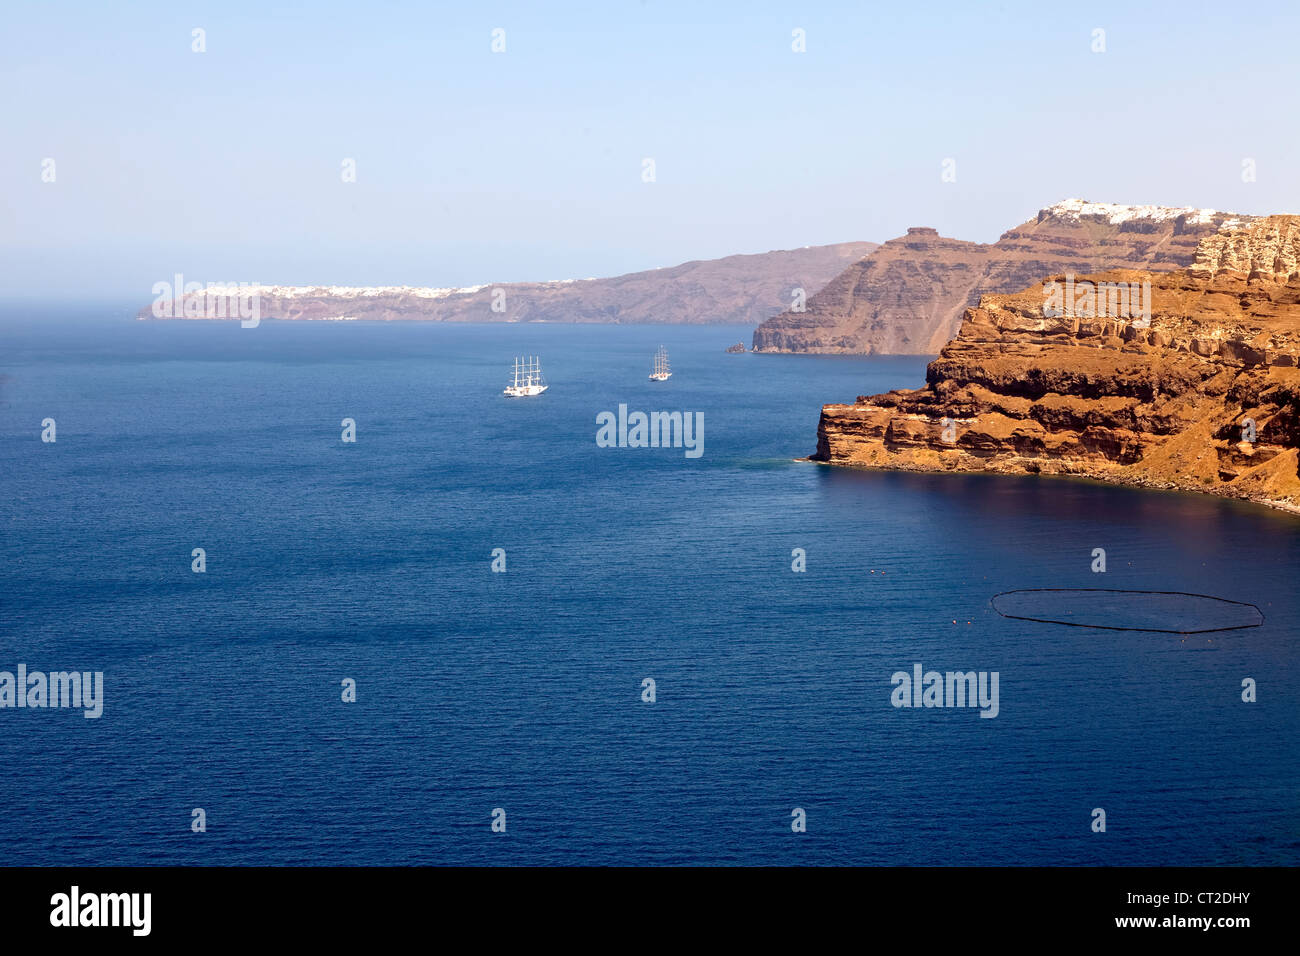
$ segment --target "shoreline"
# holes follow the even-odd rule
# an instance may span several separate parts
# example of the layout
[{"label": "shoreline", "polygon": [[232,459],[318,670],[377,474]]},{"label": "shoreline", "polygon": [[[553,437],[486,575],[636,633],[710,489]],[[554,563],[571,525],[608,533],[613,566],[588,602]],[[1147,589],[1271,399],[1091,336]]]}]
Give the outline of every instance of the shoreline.
[{"label": "shoreline", "polygon": [[1147,491],[1156,491],[1207,496],[1261,506],[1288,516],[1300,518],[1300,503],[1253,497],[1246,495],[1224,494],[1217,490],[1137,477],[1112,477],[1076,472],[1008,472],[957,467],[951,468],[934,468],[905,464],[883,465],[852,461],[827,461],[805,456],[792,461],[827,467],[862,471],[901,472],[916,474],[1030,478],[1071,479]]}]

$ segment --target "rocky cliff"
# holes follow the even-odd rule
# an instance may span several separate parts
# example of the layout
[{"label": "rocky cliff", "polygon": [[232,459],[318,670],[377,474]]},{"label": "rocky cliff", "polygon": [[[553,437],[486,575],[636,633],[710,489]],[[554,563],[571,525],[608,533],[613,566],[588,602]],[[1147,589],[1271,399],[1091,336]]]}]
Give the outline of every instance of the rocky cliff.
[{"label": "rocky cliff", "polygon": [[138,318],[226,318],[230,310],[220,308],[220,297],[257,294],[261,318],[299,320],[357,319],[468,322],[717,323],[756,324],[788,307],[798,287],[812,292],[877,247],[875,243],[853,242],[684,263],[678,266],[604,278],[533,283],[500,283],[461,288],[385,287],[293,287],[261,285],[243,289],[221,286],[177,297],[169,293],[138,312]]},{"label": "rocky cliff", "polygon": [[941,237],[933,228],[911,228],[905,236],[888,241],[866,259],[851,265],[808,301],[804,312],[785,311],[763,323],[753,334],[754,351],[835,353],[936,354],[957,331],[963,312],[985,294],[1012,293],[1053,272],[1090,273],[1115,268],[1170,270],[1191,265],[1200,239],[1215,233],[1219,226],[1241,224],[1249,218],[1188,207],[1131,206],[1068,200],[1040,211],[1036,218],[1005,232],[995,244],[982,244]]},{"label": "rocky cliff", "polygon": [[[860,398],[852,404],[823,407],[815,461],[873,468],[1025,474],[1070,474],[1151,487],[1203,491],[1258,501],[1300,514],[1300,216],[1269,216],[1203,239],[1190,268],[1167,273],[1125,270],[1072,278],[1073,288],[1095,289],[1096,294],[1060,303],[1066,277],[1059,274],[1012,295],[987,295],[966,312],[959,332],[928,367],[925,387]],[[1149,320],[1137,308],[1117,309],[1114,289],[1131,293],[1128,305],[1146,297]]]}]

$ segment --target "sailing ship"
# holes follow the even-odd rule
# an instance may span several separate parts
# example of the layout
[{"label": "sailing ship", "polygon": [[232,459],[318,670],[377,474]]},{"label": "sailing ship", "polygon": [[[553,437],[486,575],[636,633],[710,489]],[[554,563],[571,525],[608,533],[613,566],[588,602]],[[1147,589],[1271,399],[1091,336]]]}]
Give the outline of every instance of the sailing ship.
[{"label": "sailing ship", "polygon": [[672,374],[669,364],[667,352],[665,348],[661,346],[655,354],[653,369],[648,378],[652,381],[666,381]]},{"label": "sailing ship", "polygon": [[525,358],[515,357],[513,382],[504,389],[504,395],[510,397],[526,397],[539,395],[548,388],[541,371],[539,358],[535,356],[530,356]]}]

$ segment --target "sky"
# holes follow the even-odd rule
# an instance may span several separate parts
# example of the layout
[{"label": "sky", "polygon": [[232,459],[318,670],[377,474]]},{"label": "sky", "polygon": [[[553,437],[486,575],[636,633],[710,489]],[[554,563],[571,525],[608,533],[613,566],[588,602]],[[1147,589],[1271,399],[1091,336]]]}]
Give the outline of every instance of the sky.
[{"label": "sky", "polygon": [[[1062,198],[1207,207],[1245,213],[1300,212],[1300,131],[1293,105],[1300,79],[1300,3],[956,2],[869,3],[762,2],[434,3],[71,3],[6,1],[0,32],[0,297],[153,299],[152,285],[179,272],[190,282],[446,286],[613,275],[697,259],[855,240],[885,241],[921,224],[953,237],[987,242]],[[504,31],[504,52],[493,52],[493,30]]]}]

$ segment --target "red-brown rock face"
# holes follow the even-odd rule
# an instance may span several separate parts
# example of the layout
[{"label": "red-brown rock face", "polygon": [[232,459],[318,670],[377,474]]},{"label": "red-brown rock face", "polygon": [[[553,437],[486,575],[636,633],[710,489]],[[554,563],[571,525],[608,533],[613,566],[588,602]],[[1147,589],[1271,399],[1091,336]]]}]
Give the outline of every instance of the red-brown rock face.
[{"label": "red-brown rock face", "polygon": [[1169,273],[1122,270],[1074,279],[1076,289],[1086,281],[1126,289],[1150,305],[1149,327],[1135,304],[1126,317],[1095,304],[1116,301],[1098,296],[1086,308],[1062,309],[1044,291],[1063,288],[1065,277],[1057,274],[1017,294],[987,296],[967,311],[958,335],[928,367],[926,387],[858,398],[854,405],[824,405],[815,461],[864,467],[979,472],[1073,474],[1132,484],[1210,492],[1255,500],[1300,513],[1300,217],[1274,216],[1205,240],[1195,268]]},{"label": "red-brown rock face", "polygon": [[1199,240],[1213,234],[1221,224],[1249,219],[1205,210],[1151,206],[1124,206],[1068,200],[1041,211],[1035,219],[1009,230],[991,245],[944,238],[931,228],[912,228],[906,236],[886,242],[866,259],[852,265],[808,301],[805,312],[784,312],[763,323],[753,335],[754,351],[836,353],[935,354],[955,335],[965,309],[977,303],[982,294],[1010,294],[1051,273],[1086,274],[1119,267],[1164,271],[1192,265]]}]

